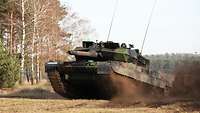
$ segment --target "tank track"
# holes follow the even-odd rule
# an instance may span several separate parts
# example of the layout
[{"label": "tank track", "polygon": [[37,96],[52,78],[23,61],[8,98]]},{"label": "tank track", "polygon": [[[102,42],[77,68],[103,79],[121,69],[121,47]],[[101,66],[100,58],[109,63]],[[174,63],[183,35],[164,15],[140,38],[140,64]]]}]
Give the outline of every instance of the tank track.
[{"label": "tank track", "polygon": [[55,92],[59,93],[60,95],[64,95],[66,93],[63,82],[62,81],[60,77],[59,72],[55,71],[54,72],[50,72],[48,73],[48,77]]}]

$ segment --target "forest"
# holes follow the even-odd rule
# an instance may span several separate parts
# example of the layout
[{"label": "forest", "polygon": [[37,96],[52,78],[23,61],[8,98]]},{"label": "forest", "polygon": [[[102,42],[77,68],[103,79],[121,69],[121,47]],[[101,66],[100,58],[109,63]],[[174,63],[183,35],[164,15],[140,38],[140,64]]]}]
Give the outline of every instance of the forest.
[{"label": "forest", "polygon": [[16,82],[21,84],[25,83],[36,84],[42,80],[46,78],[44,70],[44,66],[45,62],[52,60],[67,60],[67,56],[66,51],[79,43],[83,37],[87,36],[93,32],[93,28],[90,28],[89,21],[81,18],[75,13],[71,11],[70,7],[61,5],[59,0],[1,0],[0,3],[0,65],[1,63],[0,72],[0,87],[13,87]]},{"label": "forest", "polygon": [[176,68],[181,66],[188,65],[198,64],[199,66],[200,62],[200,55],[196,53],[192,54],[186,53],[188,54],[184,53],[176,53],[168,54],[170,53],[166,53],[164,54],[150,55],[146,55],[147,58],[150,59],[150,70],[154,71],[158,71],[163,72],[167,74],[172,74],[175,70],[176,72]]}]

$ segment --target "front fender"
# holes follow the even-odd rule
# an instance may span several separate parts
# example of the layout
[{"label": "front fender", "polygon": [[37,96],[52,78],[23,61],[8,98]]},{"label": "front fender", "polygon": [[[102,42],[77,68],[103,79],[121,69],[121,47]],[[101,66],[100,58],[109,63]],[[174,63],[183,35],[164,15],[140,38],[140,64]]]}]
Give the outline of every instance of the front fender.
[{"label": "front fender", "polygon": [[60,65],[58,62],[54,62],[50,61],[51,62],[47,62],[45,65],[45,72],[48,72],[46,73],[51,72],[57,70],[58,70],[58,69]]}]

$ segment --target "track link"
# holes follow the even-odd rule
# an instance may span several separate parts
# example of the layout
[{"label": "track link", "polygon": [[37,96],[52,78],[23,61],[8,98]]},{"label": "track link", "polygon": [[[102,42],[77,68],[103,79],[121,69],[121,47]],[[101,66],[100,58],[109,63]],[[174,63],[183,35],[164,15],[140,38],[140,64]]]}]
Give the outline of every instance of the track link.
[{"label": "track link", "polygon": [[49,72],[48,75],[49,79],[54,90],[56,92],[62,95],[64,95],[66,92],[62,81],[61,80],[59,73],[60,72],[55,71],[53,72]]}]

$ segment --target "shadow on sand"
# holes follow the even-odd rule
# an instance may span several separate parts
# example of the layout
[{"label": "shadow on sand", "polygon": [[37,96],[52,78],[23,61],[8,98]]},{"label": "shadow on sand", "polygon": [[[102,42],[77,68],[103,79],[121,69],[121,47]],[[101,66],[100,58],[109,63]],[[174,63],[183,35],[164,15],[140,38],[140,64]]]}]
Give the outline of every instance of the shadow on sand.
[{"label": "shadow on sand", "polygon": [[17,91],[11,92],[13,93],[4,94],[0,94],[0,98],[21,98],[36,99],[65,99],[54,92],[40,88],[35,88],[33,89],[22,89]]}]

